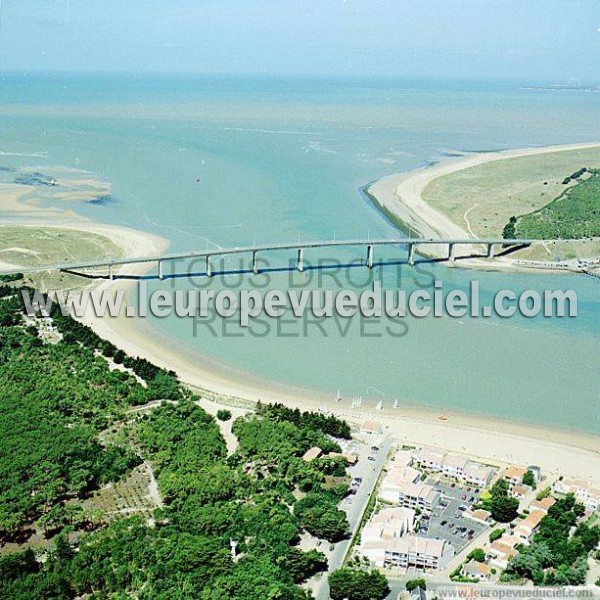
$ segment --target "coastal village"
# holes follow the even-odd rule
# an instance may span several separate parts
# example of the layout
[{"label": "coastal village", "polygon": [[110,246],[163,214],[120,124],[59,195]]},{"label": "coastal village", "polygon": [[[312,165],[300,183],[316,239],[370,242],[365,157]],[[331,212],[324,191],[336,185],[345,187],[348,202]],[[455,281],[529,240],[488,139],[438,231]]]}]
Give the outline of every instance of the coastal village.
[{"label": "coastal village", "polygon": [[[417,447],[390,440],[387,453],[372,489],[366,491],[363,514],[345,558],[346,563],[377,569],[388,578],[392,592],[389,598],[402,598],[411,594],[417,598],[437,597],[435,590],[457,586],[468,591],[481,586],[510,587],[509,565],[517,557],[531,549],[546,519],[558,502],[570,503],[578,516],[567,532],[570,537],[578,535],[578,527],[590,527],[600,522],[600,485],[594,482],[542,471],[539,466],[502,463],[446,451],[436,447]],[[352,476],[351,495],[341,505],[347,510],[352,504],[352,496],[367,483],[358,474],[362,460],[370,464],[380,459],[385,445],[384,426],[369,418],[361,426],[351,449],[364,448],[363,454],[344,454]],[[600,544],[598,540],[588,559],[589,570],[586,582],[594,594],[594,582],[600,573]],[[499,489],[505,492],[506,506],[514,506],[514,516],[497,514],[501,502],[493,502]],[[310,461],[320,456],[320,449],[312,448],[303,458]]]}]

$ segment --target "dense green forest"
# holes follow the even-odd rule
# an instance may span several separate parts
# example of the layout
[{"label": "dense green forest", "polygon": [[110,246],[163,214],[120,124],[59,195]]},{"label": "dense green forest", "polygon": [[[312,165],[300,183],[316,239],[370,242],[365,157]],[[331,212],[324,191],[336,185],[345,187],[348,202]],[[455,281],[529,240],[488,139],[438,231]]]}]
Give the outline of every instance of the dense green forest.
[{"label": "dense green forest", "polygon": [[99,433],[122,414],[127,406],[145,401],[146,391],[127,373],[108,370],[106,361],[86,349],[63,343],[52,345],[41,344],[35,328],[5,327],[0,328],[0,504],[0,535],[2,539],[18,539],[29,533],[34,523],[38,522],[45,528],[57,527],[66,518],[64,502],[72,497],[85,494],[102,483],[116,479],[141,460],[129,450],[112,446],[102,446],[98,440]]},{"label": "dense green forest", "polygon": [[[337,504],[347,491],[344,460],[323,457],[308,463],[301,458],[309,447],[318,445],[326,452],[340,449],[333,437],[349,437],[349,425],[335,418],[267,405],[232,424],[240,445],[230,457],[216,421],[196,404],[193,394],[179,386],[176,377],[140,359],[128,357],[71,318],[51,313],[63,339],[53,344],[42,341],[35,326],[23,323],[21,301],[9,282],[0,300],[0,479],[0,542],[25,541],[34,529],[52,541],[44,551],[44,562],[30,548],[0,557],[0,597],[5,599],[105,597],[151,599],[182,598],[260,600],[269,598],[300,600],[311,596],[297,585],[328,567],[325,555],[315,549],[304,553],[297,546],[302,530],[332,541],[347,535],[348,525]],[[90,523],[79,509],[81,501],[106,482],[120,480],[144,460],[152,464],[164,504],[149,519],[142,515],[124,516],[108,523]],[[127,410],[154,400],[168,400],[155,408],[138,413]],[[138,376],[109,368],[109,361],[124,365]]]}]

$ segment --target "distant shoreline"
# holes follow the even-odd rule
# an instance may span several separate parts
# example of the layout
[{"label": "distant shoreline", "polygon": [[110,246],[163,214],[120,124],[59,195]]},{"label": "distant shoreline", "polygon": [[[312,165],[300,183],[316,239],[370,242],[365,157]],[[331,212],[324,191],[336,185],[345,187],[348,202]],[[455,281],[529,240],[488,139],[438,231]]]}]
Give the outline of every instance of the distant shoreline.
[{"label": "distant shoreline", "polygon": [[[439,178],[472,167],[495,161],[558,152],[578,150],[600,147],[600,141],[590,143],[572,144],[498,151],[471,153],[458,157],[450,157],[437,163],[415,170],[386,176],[363,188],[364,193],[385,218],[401,231],[408,234],[412,231],[424,238],[473,238],[472,234],[430,205],[423,198],[423,192],[430,183]],[[509,258],[500,258],[488,259],[471,258],[458,261],[457,266],[492,270],[528,270],[527,266]],[[426,253],[421,250],[420,253],[435,258],[444,257],[447,250],[444,246],[429,245]],[[461,254],[481,253],[481,249],[474,245],[461,247]],[[535,265],[536,270],[542,268],[548,272],[558,272],[540,263]]]}]

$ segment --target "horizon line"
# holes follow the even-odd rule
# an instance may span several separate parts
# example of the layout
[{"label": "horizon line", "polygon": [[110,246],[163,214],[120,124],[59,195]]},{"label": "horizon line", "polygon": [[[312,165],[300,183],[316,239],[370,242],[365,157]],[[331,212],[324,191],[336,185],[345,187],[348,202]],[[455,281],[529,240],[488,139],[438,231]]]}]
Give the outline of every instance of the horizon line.
[{"label": "horizon line", "polygon": [[344,74],[332,73],[248,72],[226,72],[147,70],[140,71],[124,70],[97,70],[45,69],[17,68],[13,69],[0,69],[0,77],[11,76],[105,76],[147,77],[169,77],[175,79],[181,77],[193,77],[221,79],[225,78],[254,79],[323,80],[354,81],[360,80],[373,81],[417,81],[433,83],[438,82],[471,83],[484,82],[544,84],[565,87],[584,87],[600,85],[600,80],[586,80],[572,77],[568,80],[553,78],[537,78],[517,76],[513,77],[475,76],[464,76],[397,74],[350,73]]}]

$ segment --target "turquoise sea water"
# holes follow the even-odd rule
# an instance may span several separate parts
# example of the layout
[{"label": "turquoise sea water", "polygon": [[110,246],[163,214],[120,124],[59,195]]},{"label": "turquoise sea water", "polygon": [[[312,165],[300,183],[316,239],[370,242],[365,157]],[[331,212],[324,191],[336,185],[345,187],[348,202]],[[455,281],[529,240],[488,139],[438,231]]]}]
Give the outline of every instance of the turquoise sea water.
[{"label": "turquoise sea water", "polygon": [[[533,90],[518,82],[497,84],[417,81],[385,81],[171,77],[24,77],[12,75],[0,78],[0,166],[65,166],[86,169],[113,183],[113,201],[99,205],[78,205],[75,210],[92,219],[146,230],[171,239],[173,251],[315,239],[397,236],[397,232],[361,195],[358,188],[382,176],[419,167],[457,149],[474,151],[600,140],[600,94]],[[409,319],[386,334],[383,326],[332,321],[322,324],[288,323],[264,336],[265,326],[239,337],[240,329],[228,325],[229,336],[213,335],[208,327],[193,328],[189,320],[158,319],[152,324],[192,352],[202,352],[241,370],[280,382],[314,389],[320,397],[341,390],[346,398],[357,394],[374,401],[391,402],[397,397],[411,404],[464,411],[600,433],[600,283],[587,277],[487,273],[449,269],[441,265],[423,265],[417,270],[395,265],[375,270],[389,288],[399,284],[409,289],[442,279],[445,287],[467,288],[471,279],[479,279],[484,298],[500,289],[572,288],[579,294],[578,319]],[[366,269],[352,269],[339,274],[272,274],[271,286],[305,285],[333,289],[369,286]],[[250,286],[265,280],[230,277],[210,285]],[[349,251],[335,256],[351,262],[360,256]],[[184,289],[188,282],[168,283]]]}]

